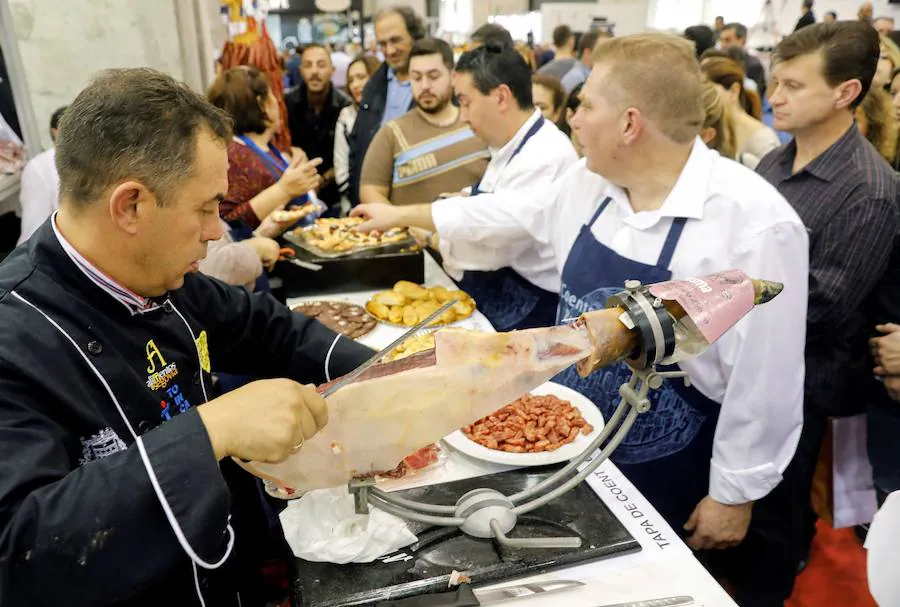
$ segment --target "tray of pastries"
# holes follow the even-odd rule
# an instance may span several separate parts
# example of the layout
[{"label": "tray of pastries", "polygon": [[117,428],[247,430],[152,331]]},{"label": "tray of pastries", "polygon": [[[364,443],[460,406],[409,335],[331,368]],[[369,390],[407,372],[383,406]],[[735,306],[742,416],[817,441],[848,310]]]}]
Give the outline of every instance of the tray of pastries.
[{"label": "tray of pastries", "polygon": [[357,232],[352,229],[361,224],[364,219],[355,217],[345,218],[318,218],[313,225],[299,228],[285,233],[284,238],[299,247],[321,258],[327,259],[340,257],[364,251],[369,251],[391,246],[412,246],[416,244],[406,228],[394,228],[385,232]]},{"label": "tray of pastries", "polygon": [[465,291],[449,289],[442,286],[426,287],[407,281],[398,281],[391,290],[378,292],[366,303],[365,309],[373,318],[385,323],[402,327],[410,327],[415,325],[438,309],[445,303],[452,300],[456,302],[450,309],[432,322],[429,326],[444,326],[470,317],[476,309],[475,301]]},{"label": "tray of pastries", "polygon": [[330,329],[347,337],[356,339],[370,333],[377,325],[376,320],[367,315],[363,307],[351,303],[336,301],[312,301],[298,304],[292,307],[292,311],[314,318]]}]

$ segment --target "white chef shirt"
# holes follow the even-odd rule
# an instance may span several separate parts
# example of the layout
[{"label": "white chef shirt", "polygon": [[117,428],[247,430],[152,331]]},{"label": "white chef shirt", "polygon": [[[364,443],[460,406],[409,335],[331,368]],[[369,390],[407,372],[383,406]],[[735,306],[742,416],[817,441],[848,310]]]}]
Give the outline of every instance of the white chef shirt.
[{"label": "white chef shirt", "polygon": [[24,243],[51,214],[59,208],[59,179],[55,165],[55,148],[50,148],[31,159],[26,165],[22,173],[20,185],[21,231],[17,244]]},{"label": "white chef shirt", "polygon": [[[514,153],[536,121],[541,117],[540,111],[536,110],[510,140],[502,148],[490,148],[491,159],[479,186],[482,195],[495,192],[540,191],[550,187],[552,183],[577,163],[578,157],[570,140],[552,122],[545,120],[540,128],[513,158]],[[516,256],[500,266],[487,267],[477,264],[471,266],[465,263],[466,254],[459,255],[458,260],[447,255],[449,251],[463,250],[469,241],[465,239],[452,243],[445,240],[445,234],[441,234],[441,251],[446,260],[445,269],[458,280],[464,270],[491,270],[509,266],[527,280],[541,288],[554,293],[559,292],[560,277],[552,247],[545,243],[533,241]],[[489,198],[474,197],[478,204],[490,204]],[[443,203],[450,204],[466,198],[448,198]]]},{"label": "white chef shirt", "polygon": [[438,201],[432,207],[433,220],[451,258],[464,253],[467,264],[494,267],[508,263],[536,241],[551,246],[560,273],[580,230],[608,195],[613,200],[590,229],[594,238],[624,257],[655,266],[674,217],[695,219],[686,223],[670,265],[674,279],[698,276],[736,267],[753,277],[783,282],[786,288],[775,300],[752,311],[699,357],[680,364],[700,392],[721,405],[712,454],[709,495],[721,503],[734,504],[760,499],[773,489],[795,452],[802,423],[805,336],[808,278],[808,235],[799,217],[776,189],[752,171],[706,147],[698,137],[678,181],[658,211],[633,213],[626,192],[588,170],[581,161],[543,192],[492,195],[488,200]]}]

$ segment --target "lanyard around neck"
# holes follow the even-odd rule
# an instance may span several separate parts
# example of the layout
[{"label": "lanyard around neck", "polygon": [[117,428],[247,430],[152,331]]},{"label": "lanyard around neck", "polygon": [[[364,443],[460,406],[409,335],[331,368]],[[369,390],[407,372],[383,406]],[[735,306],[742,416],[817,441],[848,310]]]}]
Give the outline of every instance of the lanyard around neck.
[{"label": "lanyard around neck", "polygon": [[277,181],[288,167],[288,163],[277,149],[269,147],[270,153],[265,151],[248,137],[245,135],[240,135],[238,138],[248,147],[254,151],[263,161]]}]

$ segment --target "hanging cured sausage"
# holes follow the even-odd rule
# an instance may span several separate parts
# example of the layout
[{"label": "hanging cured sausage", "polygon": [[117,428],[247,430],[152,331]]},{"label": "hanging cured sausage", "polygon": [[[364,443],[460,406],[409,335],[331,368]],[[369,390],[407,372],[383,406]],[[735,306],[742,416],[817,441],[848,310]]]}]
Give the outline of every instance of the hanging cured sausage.
[{"label": "hanging cured sausage", "polygon": [[290,153],[291,141],[288,125],[287,110],[284,99],[284,83],[280,57],[274,43],[269,35],[265,21],[248,14],[240,7],[241,3],[233,0],[223,0],[223,5],[228,6],[230,22],[229,29],[233,37],[225,43],[219,61],[224,70],[242,66],[255,66],[267,75],[270,87],[278,103],[281,115],[280,128],[275,134],[273,140],[274,145],[284,152]]}]

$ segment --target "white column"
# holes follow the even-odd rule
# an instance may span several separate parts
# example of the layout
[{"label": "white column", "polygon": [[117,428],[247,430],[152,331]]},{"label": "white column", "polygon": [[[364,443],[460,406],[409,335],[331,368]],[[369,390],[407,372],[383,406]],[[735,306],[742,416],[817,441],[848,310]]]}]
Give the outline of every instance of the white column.
[{"label": "white column", "polygon": [[[179,29],[175,6],[180,0],[118,0],[114,3],[100,3],[89,0],[1,0],[9,3],[12,24],[27,81],[29,95],[44,146],[50,146],[48,127],[50,116],[55,109],[70,102],[96,72],[105,68],[146,66],[161,70],[182,81],[185,76],[182,48],[178,41]],[[116,10],[106,10],[114,5]]]}]

